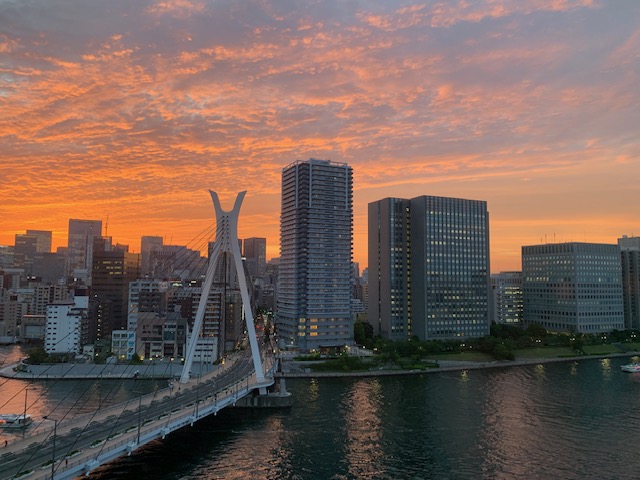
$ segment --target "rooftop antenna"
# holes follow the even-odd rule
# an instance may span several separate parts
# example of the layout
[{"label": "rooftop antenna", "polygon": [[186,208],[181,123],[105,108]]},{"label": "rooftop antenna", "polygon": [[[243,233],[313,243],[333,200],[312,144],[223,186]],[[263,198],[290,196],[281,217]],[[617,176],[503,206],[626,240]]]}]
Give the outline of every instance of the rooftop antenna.
[{"label": "rooftop antenna", "polygon": [[109,218],[109,214],[108,214],[106,219],[105,226],[105,237],[108,237],[108,226]]}]

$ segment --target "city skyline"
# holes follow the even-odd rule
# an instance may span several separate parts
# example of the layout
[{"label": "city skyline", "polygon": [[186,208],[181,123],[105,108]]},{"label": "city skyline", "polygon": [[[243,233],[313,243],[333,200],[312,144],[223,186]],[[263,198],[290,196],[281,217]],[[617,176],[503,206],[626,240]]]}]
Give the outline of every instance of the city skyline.
[{"label": "city skyline", "polygon": [[219,191],[224,206],[229,209],[237,191],[249,191],[240,215],[239,237],[266,237],[268,259],[279,256],[280,176],[285,165],[312,157],[347,163],[354,169],[354,261],[367,266],[367,204],[385,198],[427,195],[486,200],[490,214],[491,272],[521,269],[521,246],[555,242],[580,241],[615,244],[617,237],[638,234],[636,204],[640,141],[636,133],[640,118],[637,63],[640,49],[639,3],[630,1],[611,3],[586,0],[435,3],[394,2],[285,4],[266,2],[122,2],[70,4],[56,1],[0,2],[0,84],[0,140],[4,148],[0,165],[0,245],[12,245],[16,234],[31,229],[51,230],[53,248],[66,245],[70,218],[102,220],[109,236],[139,252],[140,236],[161,236],[174,245],[186,245],[212,223],[207,188]]}]

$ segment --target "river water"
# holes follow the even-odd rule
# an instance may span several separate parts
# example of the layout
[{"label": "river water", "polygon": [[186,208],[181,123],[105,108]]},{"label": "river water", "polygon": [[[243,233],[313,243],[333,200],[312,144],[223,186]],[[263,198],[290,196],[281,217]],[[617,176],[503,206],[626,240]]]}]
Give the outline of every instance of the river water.
[{"label": "river water", "polygon": [[621,358],[550,364],[393,377],[288,380],[287,387],[293,394],[293,406],[287,410],[263,411],[227,410],[145,447],[130,457],[124,457],[98,469],[89,478],[94,480],[151,478],[159,480],[190,479],[587,479],[640,479],[637,435],[640,430],[640,374],[623,374],[619,367],[631,359]]}]

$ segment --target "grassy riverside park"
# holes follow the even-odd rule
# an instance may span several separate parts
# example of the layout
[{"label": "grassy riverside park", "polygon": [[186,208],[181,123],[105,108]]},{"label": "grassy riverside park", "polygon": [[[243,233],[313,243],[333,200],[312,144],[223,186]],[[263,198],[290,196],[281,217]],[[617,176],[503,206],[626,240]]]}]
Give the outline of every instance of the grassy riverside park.
[{"label": "grassy riverside park", "polygon": [[343,354],[331,356],[327,355],[302,355],[286,361],[283,367],[283,376],[295,377],[299,376],[368,375],[434,372],[453,369],[501,367],[529,364],[539,361],[545,363],[557,361],[579,360],[592,358],[633,356],[640,355],[640,342],[628,342],[622,343],[605,343],[594,345],[583,345],[579,351],[569,346],[548,346],[532,347],[512,350],[513,359],[497,359],[491,354],[478,351],[465,351],[422,355],[419,359],[415,356],[391,358],[381,354],[360,355],[356,356]]}]

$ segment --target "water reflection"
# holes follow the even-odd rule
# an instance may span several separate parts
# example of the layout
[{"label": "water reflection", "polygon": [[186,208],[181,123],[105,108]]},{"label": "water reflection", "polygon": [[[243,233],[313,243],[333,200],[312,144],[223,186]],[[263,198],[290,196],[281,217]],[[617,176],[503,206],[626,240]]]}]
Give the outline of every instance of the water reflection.
[{"label": "water reflection", "polygon": [[536,377],[538,381],[542,382],[546,381],[546,369],[544,364],[538,364],[534,366],[534,371],[536,375]]},{"label": "water reflection", "polygon": [[611,360],[606,358],[601,360],[600,362],[602,373],[603,378],[610,380],[612,371],[611,364]]},{"label": "water reflection", "polygon": [[578,363],[579,362],[575,361],[571,363],[570,370],[570,374],[574,376],[577,375],[578,371]]},{"label": "water reflection", "polygon": [[309,402],[313,402],[317,401],[319,394],[320,389],[319,388],[319,383],[318,379],[314,378],[310,381],[309,385],[308,394],[307,398]]},{"label": "water reflection", "polygon": [[484,460],[482,466],[483,478],[526,478],[528,471],[528,445],[537,441],[541,433],[539,424],[536,420],[535,394],[532,395],[530,385],[531,379],[523,369],[505,369],[500,371],[490,373],[490,381],[480,387],[481,404],[484,421],[480,431],[482,436],[477,446],[478,453]]},{"label": "water reflection", "polygon": [[[287,385],[295,401],[291,410],[250,412],[245,410],[225,412],[171,435],[129,457],[123,457],[90,476],[107,480],[152,478],[156,480],[197,479],[325,480],[330,479],[446,479],[477,480],[527,478],[541,479],[636,478],[640,467],[633,436],[640,426],[640,375],[620,373],[620,365],[630,360],[620,358],[603,365],[598,359],[531,366],[367,379],[290,380]],[[90,389],[92,399],[101,394],[95,389]],[[68,397],[71,401],[79,395],[77,391]],[[25,399],[18,394],[16,406]],[[611,373],[604,378],[603,369]]]},{"label": "water reflection", "polygon": [[379,462],[383,454],[381,447],[382,432],[380,414],[380,407],[383,401],[379,379],[373,379],[359,380],[352,385],[344,399],[344,421],[343,430],[346,437],[345,454],[348,472],[352,477],[365,479],[380,478],[382,468]]},{"label": "water reflection", "polygon": [[[5,429],[0,430],[0,444],[4,440],[10,441],[18,436],[27,435],[37,431],[42,426],[47,424],[43,416],[60,421],[84,414],[94,412],[103,407],[124,402],[139,395],[152,392],[157,386],[157,381],[111,380],[69,380],[65,379],[31,380],[23,380],[12,378],[0,378],[0,413],[24,413],[26,400],[26,412],[33,417],[34,424],[25,432],[17,432]],[[3,346],[0,350],[5,366],[15,363],[27,355],[21,346]]]}]

